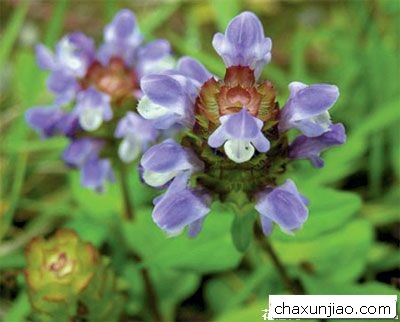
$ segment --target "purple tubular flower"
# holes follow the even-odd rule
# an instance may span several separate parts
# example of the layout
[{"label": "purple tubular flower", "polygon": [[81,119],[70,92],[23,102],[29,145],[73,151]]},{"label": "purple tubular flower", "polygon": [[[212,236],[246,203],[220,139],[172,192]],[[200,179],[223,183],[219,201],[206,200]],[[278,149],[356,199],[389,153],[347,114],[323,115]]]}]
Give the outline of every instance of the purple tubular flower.
[{"label": "purple tubular flower", "polygon": [[229,159],[237,163],[242,163],[251,159],[254,154],[256,149],[260,152],[266,152],[270,149],[270,144],[267,138],[263,135],[261,131],[263,124],[261,120],[251,115],[244,107],[240,112],[233,114],[225,115],[220,118],[221,124],[211,135],[208,139],[208,145],[216,149],[224,144],[224,150]]},{"label": "purple tubular flower", "polygon": [[114,175],[112,171],[110,160],[99,158],[99,154],[104,145],[102,141],[89,138],[82,138],[71,142],[70,144],[65,150],[63,154],[63,160],[67,165],[81,169],[81,182],[82,186],[92,189],[98,192],[102,192],[104,189],[104,184],[106,180],[113,182],[114,180]]},{"label": "purple tubular flower", "polygon": [[346,140],[346,136],[344,126],[340,123],[331,125],[329,131],[326,132],[316,137],[308,137],[304,135],[300,135],[293,141],[289,147],[289,157],[293,159],[309,159],[312,163],[314,167],[319,168],[324,167],[324,160],[320,157],[320,153],[325,150],[331,146],[343,144]]},{"label": "purple tubular flower", "polygon": [[208,206],[210,202],[210,197],[205,193],[188,188],[187,184],[190,174],[186,173],[183,173],[174,179],[165,194],[155,200],[155,205],[152,216],[154,221],[159,227],[170,235],[174,235],[178,234],[183,230],[185,226],[189,225],[189,234],[192,238],[199,233],[201,229],[201,225],[204,218],[210,210]]},{"label": "purple tubular flower", "polygon": [[145,118],[154,121],[155,127],[159,129],[166,129],[176,123],[191,128],[194,123],[194,100],[197,93],[192,82],[187,78],[181,75],[175,74],[159,74],[144,76],[141,80],[141,88],[144,94],[137,107],[139,114]]},{"label": "purple tubular flower", "polygon": [[323,84],[308,85],[298,82],[293,82],[289,84],[290,96],[281,112],[281,117],[279,125],[280,132],[286,131],[292,128],[297,128],[305,135],[308,137],[314,137],[319,136],[329,130],[331,123],[330,117],[328,111],[333,105],[339,97],[339,91],[337,87],[333,85]]},{"label": "purple tubular flower", "polygon": [[215,34],[212,42],[213,46],[217,52],[223,59],[227,67],[234,66],[247,66],[254,70],[256,78],[258,78],[265,64],[269,63],[271,59],[271,54],[272,42],[270,38],[265,38],[263,27],[260,21],[256,15],[250,12],[244,12],[231,20],[224,34],[220,33]]},{"label": "purple tubular flower", "polygon": [[58,69],[53,71],[47,81],[48,89],[53,92],[56,96],[56,104],[61,105],[67,104],[72,101],[75,97],[79,89],[79,85],[75,77],[69,72],[61,69]]},{"label": "purple tubular flower", "polygon": [[76,167],[81,168],[88,160],[93,159],[97,159],[100,152],[104,145],[104,142],[90,138],[80,138],[82,139],[73,140],[69,145],[64,151],[63,155],[63,159],[66,164],[72,167]]},{"label": "purple tubular flower", "polygon": [[50,106],[48,107],[34,107],[28,110],[25,115],[26,120],[30,127],[34,129],[44,138],[50,137],[60,133],[60,121],[64,118],[65,114],[61,109],[55,106]]},{"label": "purple tubular flower", "polygon": [[129,9],[123,9],[117,13],[112,22],[104,28],[104,43],[99,50],[98,58],[103,64],[107,64],[111,58],[115,56],[122,57],[127,65],[132,65],[134,62],[134,56],[138,47],[143,40],[143,36],[141,35],[137,25],[135,16]]},{"label": "purple tubular flower", "polygon": [[143,46],[138,49],[136,69],[137,73],[140,78],[146,75],[155,74],[167,70],[172,69],[176,63],[171,55],[171,47],[168,41],[163,39],[157,39]]},{"label": "purple tubular flower", "polygon": [[143,180],[149,185],[155,187],[161,187],[173,178],[183,172],[193,173],[194,171],[198,171],[202,169],[204,165],[190,150],[184,148],[171,139],[168,139],[163,142],[152,147],[146,151],[142,157],[140,164],[143,171]]},{"label": "purple tubular flower", "polygon": [[88,68],[95,58],[95,46],[92,39],[79,32],[75,32],[65,35],[57,44],[55,54],[52,53],[48,48],[41,44],[36,46],[36,51],[37,63],[42,69],[55,71],[60,69],[71,74],[75,77],[82,77],[85,75]]},{"label": "purple tubular flower", "polygon": [[140,152],[146,150],[150,143],[155,141],[158,135],[158,131],[154,127],[152,122],[143,118],[134,112],[128,112],[118,123],[117,127],[114,134],[115,138],[123,138],[123,139],[119,146],[118,153],[121,160],[128,163],[134,160]]},{"label": "purple tubular flower", "polygon": [[47,47],[42,44],[39,44],[35,46],[36,58],[37,63],[40,68],[46,70],[54,70],[58,64],[54,55]]},{"label": "purple tubular flower", "polygon": [[113,173],[110,160],[106,159],[100,159],[94,158],[96,159],[91,159],[86,162],[81,169],[81,185],[84,187],[89,188],[96,191],[100,193],[104,191],[104,185],[106,181],[115,182],[115,177]]},{"label": "purple tubular flower", "polygon": [[196,82],[201,86],[203,84],[213,76],[200,62],[195,59],[186,56],[178,60],[177,67],[178,72],[190,78]]},{"label": "purple tubular flower", "polygon": [[88,68],[95,58],[95,48],[94,41],[86,36],[82,33],[78,32],[74,32],[67,35],[62,38],[60,42],[56,45],[56,49],[55,53],[57,66],[58,64],[60,68],[64,68],[71,72],[74,76],[78,77],[82,77],[85,75]]},{"label": "purple tubular flower", "polygon": [[80,126],[87,131],[93,131],[99,128],[103,121],[107,121],[111,120],[113,115],[112,110],[110,104],[110,98],[108,95],[101,92],[97,90],[93,87],[91,87],[86,90],[78,93],[77,98],[77,103],[74,111],[79,117]]},{"label": "purple tubular flower", "polygon": [[300,194],[292,180],[288,179],[285,183],[278,187],[274,188],[268,188],[258,194],[255,209],[259,212],[264,234],[268,236],[272,231],[272,224],[273,222],[277,223],[284,232],[290,234],[301,227],[308,217],[307,199]]}]

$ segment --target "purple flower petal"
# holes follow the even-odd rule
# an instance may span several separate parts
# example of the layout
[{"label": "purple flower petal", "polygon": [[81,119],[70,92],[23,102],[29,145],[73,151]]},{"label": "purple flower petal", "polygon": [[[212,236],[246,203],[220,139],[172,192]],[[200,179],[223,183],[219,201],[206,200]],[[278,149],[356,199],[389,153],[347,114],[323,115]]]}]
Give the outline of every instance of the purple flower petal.
[{"label": "purple flower petal", "polygon": [[104,142],[90,138],[83,138],[81,139],[73,140],[64,151],[63,155],[63,159],[66,164],[72,167],[82,167],[88,160],[93,159],[97,159],[100,152],[104,145]]},{"label": "purple flower petal", "polygon": [[331,123],[328,111],[336,101],[339,95],[339,92],[337,86],[325,84],[306,85],[298,82],[294,82],[289,85],[291,93],[287,102],[281,112],[281,117],[279,125],[279,130],[282,132],[286,131],[292,128],[296,128],[303,132],[303,134],[309,137],[313,137],[318,136],[329,130]]},{"label": "purple flower petal", "polygon": [[[160,228],[169,234],[174,235],[182,231],[185,226],[192,224],[197,225],[199,220],[201,220],[210,211],[208,204],[210,200],[206,195],[198,193],[187,187],[188,175],[185,173],[175,178],[165,194],[157,202],[153,211],[153,220]],[[191,233],[198,232],[198,227],[196,227]]]},{"label": "purple flower petal", "polygon": [[99,128],[103,121],[107,121],[111,120],[113,115],[112,110],[110,104],[110,98],[108,95],[101,92],[97,90],[93,87],[91,87],[86,90],[78,93],[77,98],[77,103],[74,111],[79,117],[80,126],[87,131],[93,131]]},{"label": "purple flower petal", "polygon": [[53,106],[48,107],[34,107],[28,110],[25,115],[26,121],[29,125],[31,127],[37,131],[43,138],[47,138],[60,133],[59,123],[61,119],[66,115],[60,108]]},{"label": "purple flower petal", "polygon": [[143,39],[137,26],[135,15],[128,9],[123,9],[116,14],[112,22],[104,28],[104,39],[105,43],[99,48],[98,57],[103,64],[107,64],[112,57],[122,57],[127,65],[132,65],[134,62],[134,57],[138,47]]},{"label": "purple flower petal", "polygon": [[282,230],[289,234],[301,227],[308,217],[308,210],[303,198],[298,191],[293,181],[288,178],[284,184],[273,189],[267,188],[257,196],[257,199],[255,208],[260,213],[263,227],[263,231],[267,233],[271,231],[269,221],[264,219],[264,217],[278,224]]},{"label": "purple flower petal", "polygon": [[214,36],[212,44],[217,52],[223,59],[227,67],[234,66],[247,66],[255,70],[256,77],[258,77],[262,70],[263,66],[269,62],[271,58],[271,53],[272,43],[270,38],[265,38],[262,24],[256,15],[250,12],[244,12],[231,20],[226,30],[225,35],[218,33]]},{"label": "purple flower petal", "polygon": [[110,160],[106,159],[91,159],[85,163],[81,169],[81,185],[88,188],[92,189],[98,192],[104,192],[104,186],[106,181],[114,182],[115,178],[112,169]]},{"label": "purple flower petal", "polygon": [[260,152],[266,152],[270,149],[270,144],[267,138],[261,132],[263,122],[257,118],[252,116],[244,107],[240,112],[232,114],[226,115],[220,118],[221,124],[211,135],[208,140],[209,147],[217,148],[225,143],[224,148],[226,154],[231,160],[237,163],[245,162],[251,159],[255,151],[254,147]]},{"label": "purple flower petal", "polygon": [[73,75],[69,73],[64,70],[60,69],[53,71],[47,81],[48,89],[53,92],[56,96],[56,103],[59,105],[63,105],[68,103],[75,98],[77,92],[79,88],[79,84],[78,84],[76,79]]},{"label": "purple flower petal", "polygon": [[143,170],[143,178],[146,183],[152,186],[162,186],[176,176],[184,171],[188,172],[198,171],[203,167],[203,163],[193,154],[189,150],[184,148],[171,139],[169,139],[164,142],[151,147],[143,155],[140,163]]},{"label": "purple flower petal", "polygon": [[191,128],[194,122],[194,94],[195,96],[194,86],[190,80],[181,75],[161,74],[149,75],[142,78],[141,83],[142,90],[145,96],[141,99],[137,107],[138,111],[144,118],[153,120],[156,127],[160,129],[166,129],[176,123]]},{"label": "purple flower petal", "polygon": [[136,68],[136,70],[140,78],[146,75],[154,74],[162,72],[166,70],[171,70],[175,65],[175,61],[171,55],[171,47],[168,41],[161,39],[157,39],[145,45],[138,49]]},{"label": "purple flower petal", "polygon": [[36,59],[38,66],[42,69],[47,70],[51,70],[55,69],[56,65],[56,60],[54,55],[47,47],[42,44],[38,44],[35,48],[36,54]]},{"label": "purple flower petal", "polygon": [[199,83],[201,85],[214,76],[198,61],[197,60],[190,57],[183,57],[178,61],[177,66],[177,70],[184,75],[193,79]]},{"label": "purple flower petal", "polygon": [[93,40],[82,33],[78,32],[74,32],[67,35],[63,37],[56,47],[56,61],[59,68],[65,68],[75,76],[78,77],[83,77],[86,73],[88,68],[95,58],[95,53],[96,49]]},{"label": "purple flower petal", "polygon": [[330,147],[335,145],[339,145],[345,143],[346,137],[344,126],[341,123],[330,125],[330,130],[317,137],[308,137],[304,135],[300,135],[293,141],[289,147],[289,157],[293,159],[309,159],[315,167],[319,168],[324,165],[324,161],[320,157],[320,153]]}]

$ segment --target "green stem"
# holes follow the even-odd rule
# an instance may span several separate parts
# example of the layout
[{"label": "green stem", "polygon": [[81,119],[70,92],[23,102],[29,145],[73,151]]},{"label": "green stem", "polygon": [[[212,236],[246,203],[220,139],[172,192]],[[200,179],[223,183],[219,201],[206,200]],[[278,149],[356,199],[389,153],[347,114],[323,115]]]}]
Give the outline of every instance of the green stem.
[{"label": "green stem", "polygon": [[[148,270],[142,267],[141,272],[143,283],[147,298],[146,300],[148,308],[155,322],[162,322],[162,317],[158,308],[157,295]],[[123,218],[127,221],[133,221],[135,216],[133,205],[129,192],[128,177],[128,173],[126,165],[122,163],[119,163],[121,189],[123,197],[124,207]],[[132,251],[131,250],[131,254],[137,263],[141,263],[142,261],[141,257],[137,254]]]},{"label": "green stem", "polygon": [[135,215],[133,203],[130,197],[129,191],[128,178],[128,172],[125,164],[120,163],[119,165],[120,175],[121,191],[122,189],[124,207],[123,216],[126,221],[133,221],[134,219],[134,215]]},{"label": "green stem", "polygon": [[283,264],[267,238],[265,238],[265,240],[263,244],[264,248],[269,255],[282,281],[291,293],[301,295],[299,294],[304,294],[304,292],[301,287],[298,283],[292,280]]}]

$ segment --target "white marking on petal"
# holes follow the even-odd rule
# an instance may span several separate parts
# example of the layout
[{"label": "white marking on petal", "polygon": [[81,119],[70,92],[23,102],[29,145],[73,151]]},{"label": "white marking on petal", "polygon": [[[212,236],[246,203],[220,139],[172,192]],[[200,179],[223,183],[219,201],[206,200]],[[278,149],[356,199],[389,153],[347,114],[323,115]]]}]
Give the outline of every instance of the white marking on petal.
[{"label": "white marking on petal", "polygon": [[141,150],[141,143],[140,141],[133,138],[129,138],[127,137],[122,140],[122,141],[119,146],[118,150],[118,154],[120,158],[123,162],[127,163],[131,162],[136,159],[139,154]]},{"label": "white marking on petal", "polygon": [[142,73],[143,75],[156,74],[165,70],[171,69],[175,67],[175,60],[172,56],[168,55],[165,56],[157,60],[148,61],[144,61],[142,64]]},{"label": "white marking on petal", "polygon": [[228,157],[228,158],[237,163],[242,163],[247,161],[251,159],[254,154],[255,150],[253,146],[250,143],[250,141],[244,140],[237,140],[231,139],[233,140],[227,140],[225,144],[224,143],[224,148],[225,152]]},{"label": "white marking on petal", "polygon": [[80,125],[84,130],[89,131],[94,131],[98,129],[101,125],[103,121],[103,115],[102,110],[98,108],[91,108],[87,107],[89,108],[84,108],[81,112],[79,116],[79,121]]},{"label": "white marking on petal", "polygon": [[58,57],[59,59],[64,65],[80,75],[82,72],[84,68],[84,63],[81,58],[76,55],[76,47],[66,38],[64,38],[64,39],[60,41],[59,46]]},{"label": "white marking on petal", "polygon": [[329,130],[331,123],[330,115],[328,111],[326,111],[316,116],[309,119],[310,121],[311,122],[319,125],[323,128],[325,132]]},{"label": "white marking on petal", "polygon": [[155,104],[149,100],[148,96],[144,96],[139,102],[137,108],[138,111],[140,115],[146,119],[154,119],[162,117],[166,115],[170,114],[170,110],[162,106]]},{"label": "white marking on petal", "polygon": [[161,172],[154,172],[149,170],[145,170],[143,174],[143,180],[149,185],[154,187],[158,187],[163,185],[169,181],[176,176],[178,172],[176,171],[160,173]]}]

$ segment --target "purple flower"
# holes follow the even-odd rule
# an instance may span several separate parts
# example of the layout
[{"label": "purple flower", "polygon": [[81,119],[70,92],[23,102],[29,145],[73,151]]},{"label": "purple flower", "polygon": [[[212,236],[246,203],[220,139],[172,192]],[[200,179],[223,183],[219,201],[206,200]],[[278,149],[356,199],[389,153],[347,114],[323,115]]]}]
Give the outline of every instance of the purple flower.
[{"label": "purple flower", "polygon": [[166,70],[172,69],[175,65],[175,61],[171,54],[171,47],[168,41],[161,39],[157,39],[143,46],[138,49],[136,69],[139,78],[142,78],[143,76],[162,72]]},{"label": "purple flower", "polygon": [[178,74],[159,74],[144,76],[141,81],[141,88],[145,96],[140,101],[137,107],[138,112],[145,118],[154,121],[156,128],[162,129],[166,129],[176,123],[191,128],[194,122],[194,100],[197,93],[192,82],[187,78]]},{"label": "purple flower", "polygon": [[90,138],[83,138],[77,139],[72,141],[69,145],[64,151],[63,155],[63,159],[65,163],[72,167],[76,167],[81,168],[88,160],[93,159],[97,159],[99,154],[105,143],[103,141],[97,140]]},{"label": "purple flower", "polygon": [[99,159],[96,158],[88,160],[81,169],[81,185],[84,187],[89,188],[96,191],[100,193],[104,191],[104,186],[106,181],[113,182],[115,181],[115,177],[113,173],[110,160],[106,159]]},{"label": "purple flower", "polygon": [[118,153],[121,160],[127,163],[132,161],[143,151],[148,147],[150,143],[155,141],[158,135],[158,131],[154,127],[152,122],[143,118],[134,112],[128,112],[118,123],[117,127],[114,134],[116,138],[123,138],[123,139],[119,146]]},{"label": "purple flower", "polygon": [[79,92],[77,96],[77,103],[74,111],[79,117],[80,126],[87,131],[94,131],[100,127],[104,120],[107,121],[111,120],[113,115],[110,104],[110,97],[106,94],[100,92],[93,87],[91,87],[84,91]]},{"label": "purple flower", "polygon": [[213,46],[217,52],[223,59],[227,67],[234,66],[244,66],[249,67],[254,70],[256,78],[261,74],[262,69],[271,59],[271,53],[272,43],[270,38],[265,38],[262,24],[256,15],[250,12],[244,12],[231,20],[226,30],[225,35],[221,33],[217,33],[214,37],[212,42]]},{"label": "purple flower", "polygon": [[178,234],[183,230],[185,226],[189,225],[189,236],[194,237],[201,229],[202,221],[210,210],[208,206],[210,202],[210,199],[208,195],[200,191],[192,189],[187,187],[187,183],[189,178],[189,173],[183,173],[174,179],[165,194],[155,199],[155,205],[152,216],[154,221],[159,227],[170,235],[174,235]]},{"label": "purple flower", "polygon": [[66,70],[60,69],[53,71],[47,81],[48,89],[53,92],[56,96],[56,105],[63,105],[67,104],[73,100],[76,96],[76,95],[79,90],[79,85],[75,77],[70,72]]},{"label": "purple flower", "polygon": [[274,222],[279,225],[282,230],[287,233],[290,234],[301,227],[308,217],[307,199],[300,194],[292,180],[288,179],[284,184],[275,188],[267,188],[259,194],[256,199],[256,204],[255,208],[259,212],[264,234],[268,236],[272,231],[272,223]]},{"label": "purple flower", "polygon": [[176,68],[178,72],[190,78],[200,86],[203,84],[213,76],[200,62],[193,58],[186,56],[179,59]]},{"label": "purple flower", "polygon": [[142,157],[140,164],[143,171],[143,179],[149,186],[158,187],[162,186],[176,176],[183,172],[187,172],[191,173],[202,169],[204,165],[190,150],[184,148],[171,139],[168,139],[163,142],[152,147],[146,151]]},{"label": "purple flower", "polygon": [[107,180],[113,182],[115,178],[112,169],[110,160],[106,159],[100,159],[99,154],[105,143],[102,141],[89,138],[81,138],[83,139],[73,140],[63,153],[63,158],[66,164],[81,169],[81,182],[82,186],[92,189],[98,192],[104,191],[104,185]]},{"label": "purple flower", "polygon": [[216,149],[224,144],[224,150],[229,159],[237,163],[242,163],[251,159],[254,154],[256,149],[260,152],[266,152],[270,149],[270,144],[268,140],[261,131],[263,126],[263,122],[249,113],[245,107],[240,112],[220,117],[221,124],[211,135],[208,139],[208,145]]},{"label": "purple flower", "polygon": [[62,69],[67,71],[77,77],[83,77],[86,73],[87,69],[94,60],[95,58],[95,46],[93,40],[79,32],[75,32],[66,35],[57,43],[54,55],[48,48],[41,44],[37,45],[36,49],[37,61],[39,66],[44,69],[53,71]]},{"label": "purple flower", "polygon": [[332,123],[329,115],[328,110],[337,100],[339,95],[339,91],[337,87],[333,85],[323,84],[308,85],[298,82],[293,82],[289,84],[290,96],[281,112],[281,117],[279,125],[280,132],[286,131],[292,128],[297,128],[305,135],[309,137],[316,137],[328,131]]},{"label": "purple flower", "polygon": [[318,168],[323,167],[324,163],[323,159],[320,157],[320,153],[330,147],[335,145],[339,145],[345,143],[346,137],[344,126],[340,123],[331,125],[329,131],[326,132],[316,137],[308,137],[304,135],[300,135],[293,141],[289,147],[289,157],[293,159],[308,159],[312,162],[313,166]]},{"label": "purple flower", "polygon": [[119,57],[123,58],[126,64],[130,66],[134,63],[134,56],[138,47],[141,43],[143,39],[136,22],[136,17],[129,9],[123,9],[117,13],[112,22],[104,28],[104,43],[99,50],[98,57],[101,62],[106,65],[112,57]]},{"label": "purple flower", "polygon": [[58,107],[54,106],[50,106],[48,107],[34,107],[29,109],[25,114],[26,122],[34,129],[44,138],[50,137],[60,133],[60,122],[66,114]]}]

